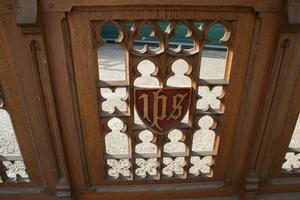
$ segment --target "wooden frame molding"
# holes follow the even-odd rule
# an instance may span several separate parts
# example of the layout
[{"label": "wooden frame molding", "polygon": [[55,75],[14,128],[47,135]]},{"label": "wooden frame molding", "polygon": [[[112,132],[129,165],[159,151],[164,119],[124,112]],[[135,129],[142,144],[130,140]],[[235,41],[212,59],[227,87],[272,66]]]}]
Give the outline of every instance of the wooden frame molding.
[{"label": "wooden frame molding", "polygon": [[[69,200],[124,199],[160,199],[216,197],[233,196],[245,200],[254,200],[268,193],[300,192],[300,174],[295,171],[286,173],[281,169],[293,132],[300,108],[300,54],[300,0],[188,0],[184,1],[170,0],[91,0],[87,1],[67,0],[0,0],[0,97],[11,117],[22,154],[22,158],[0,156],[0,200],[21,199]],[[149,155],[136,152],[135,146],[144,142],[139,136],[141,131],[148,130],[147,126],[134,123],[135,95],[135,80],[143,74],[137,69],[140,63],[147,60],[153,64],[155,69],[149,76],[157,79],[161,88],[167,88],[167,79],[177,74],[171,69],[174,62],[182,58],[187,64],[187,71],[182,75],[190,79],[191,100],[187,123],[179,123],[174,127],[181,132],[181,138],[176,142],[183,143],[185,151],[177,154],[164,152],[164,145],[171,141],[167,134],[160,135],[153,131],[151,144],[155,144],[158,149],[157,153]],[[102,28],[108,23],[113,23],[120,35],[114,42],[124,48],[125,72],[126,81],[103,81],[99,75],[98,64],[98,49],[108,43],[100,36]],[[227,59],[224,79],[199,79],[202,50],[209,41],[208,29],[216,23],[223,24],[225,34],[220,42],[227,47]],[[128,157],[107,153],[105,138],[111,131],[108,122],[114,117],[119,119],[124,127],[118,131],[128,136]],[[212,152],[201,155],[192,150],[193,134],[202,128],[197,122],[205,115],[211,116],[212,125],[206,129],[213,132],[216,137]],[[125,88],[126,98],[121,100],[126,104],[126,111],[115,110],[111,113],[103,110],[103,103],[108,100],[101,93],[101,89],[110,89],[113,94],[119,88]],[[207,87],[209,92],[218,86],[222,87],[222,94],[215,98],[221,103],[220,109],[198,109],[196,103],[202,96],[197,92],[200,86]],[[8,183],[7,175],[2,163],[5,159],[9,161],[24,161],[30,181],[17,181]],[[195,42],[192,50],[173,50],[169,48],[169,41],[176,33],[176,28],[180,25],[185,25],[189,31],[188,37]],[[140,51],[135,50],[133,46],[145,24],[149,25],[159,42],[158,50],[144,49]],[[188,173],[192,165],[191,156],[211,156],[214,162],[209,165],[211,171],[204,176],[193,177]],[[140,166],[135,161],[139,159],[157,158],[158,176],[137,177],[135,170]],[[183,175],[176,174],[169,177],[162,175],[163,168],[167,166],[162,159],[171,157],[172,163],[178,157],[184,157]],[[108,171],[113,167],[108,163],[109,159],[119,162],[122,158],[129,162],[130,177],[119,176],[109,177]],[[169,23],[169,31],[163,30],[158,26],[160,22]],[[203,27],[197,27],[194,22],[201,22]],[[135,25],[129,29],[127,26],[129,22]]]}]

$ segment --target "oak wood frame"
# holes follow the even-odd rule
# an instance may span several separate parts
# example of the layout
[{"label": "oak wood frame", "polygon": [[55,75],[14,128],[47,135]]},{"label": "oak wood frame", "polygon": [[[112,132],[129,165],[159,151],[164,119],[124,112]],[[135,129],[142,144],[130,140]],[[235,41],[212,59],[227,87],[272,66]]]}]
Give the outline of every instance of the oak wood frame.
[{"label": "oak wood frame", "polygon": [[[131,8],[136,10],[134,16],[129,8],[116,8],[112,7],[111,9],[107,8],[94,11],[94,8],[82,11],[81,9],[72,11],[68,17],[70,24],[70,28],[72,48],[74,63],[75,76],[77,93],[79,101],[79,107],[82,122],[84,143],[89,146],[85,148],[87,165],[89,170],[89,178],[91,184],[101,184],[105,178],[105,174],[94,176],[104,172],[106,170],[98,171],[104,164],[104,160],[98,159],[104,157],[100,151],[95,151],[99,145],[94,141],[101,141],[102,135],[99,139],[99,130],[107,131],[104,127],[100,129],[99,125],[98,112],[95,108],[98,104],[97,99],[97,91],[87,93],[85,88],[94,88],[96,90],[94,83],[98,81],[96,57],[95,53],[97,49],[93,48],[93,44],[88,35],[94,35],[88,30],[96,30],[90,27],[90,21],[101,20],[107,20],[111,19],[116,20],[120,19],[127,20],[151,19],[151,18],[163,20],[166,19],[173,19],[172,15],[178,19],[186,19],[221,20],[238,20],[237,24],[235,42],[235,48],[245,48],[244,56],[236,56],[233,60],[233,68],[231,72],[231,85],[226,87],[227,101],[231,99],[232,105],[239,105],[238,101],[241,97],[242,88],[242,84],[238,83],[246,75],[247,51],[250,47],[251,35],[247,36],[253,27],[253,15],[249,12],[220,13],[220,14],[197,10],[188,7],[177,11],[169,10],[171,8],[146,8],[148,10]],[[219,152],[220,158],[216,162],[216,166],[226,166],[226,156],[229,156],[230,137],[228,136],[221,141]],[[224,114],[224,118],[222,123],[227,124],[227,128],[234,126],[233,121],[229,119],[238,112],[239,107],[237,106],[228,111]],[[225,175],[223,170],[223,175],[217,175],[222,170],[216,170],[216,176],[211,180],[218,180]],[[134,62],[128,66],[132,67],[136,66],[139,61],[134,57],[128,60]],[[234,131],[231,127],[229,130],[222,129],[218,131],[233,134]],[[126,182],[118,181],[118,184],[132,184],[137,183],[134,181]],[[195,80],[197,76],[197,70],[194,70],[193,79]],[[131,77],[129,86],[133,85],[134,78]],[[180,182],[180,180],[173,180],[170,182]],[[165,79],[158,74],[162,81]],[[168,18],[164,18],[166,11]],[[241,34],[245,35],[241,41]],[[179,16],[174,13],[183,13]],[[226,149],[227,155],[222,149]],[[147,179],[147,183],[153,182]],[[244,59],[239,61],[238,57]],[[133,102],[131,102],[131,109],[133,106]],[[88,105],[83,102],[90,102]],[[226,114],[231,117],[226,118]],[[84,63],[81,61],[89,61]],[[229,53],[231,51],[229,46]],[[153,11],[159,11],[158,13]]]},{"label": "oak wood frame", "polygon": [[[210,188],[197,186],[200,190],[187,190],[176,192],[177,197],[190,197],[225,195],[244,193],[243,187],[252,184],[262,192],[276,192],[299,191],[299,183],[290,179],[270,178],[271,172],[267,166],[273,163],[273,159],[256,159],[267,152],[274,156],[276,151],[270,151],[260,148],[277,144],[275,140],[269,140],[265,135],[264,128],[257,125],[266,123],[269,117],[267,113],[277,116],[279,111],[269,104],[272,98],[264,98],[273,95],[274,91],[266,88],[273,88],[269,85],[277,83],[276,77],[281,73],[277,66],[278,61],[274,55],[277,40],[282,29],[282,24],[287,24],[284,20],[283,1],[278,0],[274,1],[261,0],[241,1],[236,0],[216,1],[197,1],[191,0],[179,2],[169,1],[143,1],[143,6],[137,1],[120,1],[116,0],[102,1],[95,0],[82,2],[72,1],[42,0],[39,5],[41,9],[38,17],[42,22],[43,33],[23,35],[15,25],[17,7],[14,1],[8,0],[2,0],[0,6],[0,20],[4,21],[9,31],[5,33],[1,29],[1,43],[3,39],[6,47],[11,47],[0,57],[1,69],[8,71],[10,67],[18,70],[17,78],[8,78],[7,85],[13,86],[21,83],[26,92],[19,92],[26,103],[26,110],[30,110],[31,119],[27,120],[33,128],[33,139],[39,137],[40,141],[35,139],[37,147],[42,149],[43,153],[37,152],[33,154],[39,154],[40,169],[46,173],[39,178],[44,180],[45,189],[38,185],[30,190],[20,188],[1,190],[0,199],[41,199],[55,199],[55,190],[60,191],[59,187],[55,188],[57,181],[51,181],[46,178],[50,173],[47,169],[51,168],[53,160],[46,156],[56,148],[56,157],[63,158],[59,162],[63,178],[72,183],[72,190],[79,198],[84,196],[88,199],[111,198],[111,193],[102,193],[95,194],[99,188],[88,188],[87,172],[84,163],[85,157],[83,153],[83,146],[80,134],[80,118],[77,105],[76,89],[72,67],[71,49],[68,43],[68,23],[65,19],[65,12],[69,12],[76,6],[128,6],[133,5],[142,7],[147,6],[167,5],[180,6],[204,6],[203,10],[209,10],[208,6],[228,12],[252,9],[255,13],[255,25],[250,56],[245,90],[243,112],[248,116],[239,120],[238,129],[243,131],[245,123],[249,128],[242,134],[238,134],[233,146],[231,162],[238,164],[233,166],[230,171],[236,170],[240,173],[233,174],[228,173],[226,177],[229,185],[225,186],[216,182]],[[36,73],[28,75],[33,63],[30,47],[31,37],[42,45],[42,51],[47,58],[51,80],[40,83],[43,87],[51,85],[53,89],[53,96],[56,103],[51,103],[38,108],[38,102],[32,96],[44,98],[46,93],[42,94],[30,79],[34,77],[40,77]],[[46,139],[39,134],[44,132],[38,130],[42,125],[45,129],[45,124],[37,124],[33,121],[46,121],[31,114],[43,110],[42,113],[55,104],[61,136],[54,136],[63,142],[63,152],[58,150],[62,145],[56,139]],[[172,198],[167,191],[127,193],[121,192],[113,195],[117,198],[124,194],[128,198],[134,198],[140,195],[150,195],[154,198]],[[296,69],[296,64],[299,60],[298,56],[292,56],[290,63],[294,63],[291,68]],[[296,34],[297,28],[291,28],[295,33],[288,37],[293,42],[300,36]],[[47,146],[51,140],[56,140],[57,146],[49,151]],[[277,123],[284,125],[274,118],[269,121],[267,126],[271,127]],[[21,148],[25,137],[21,136],[18,130],[16,130]],[[252,177],[253,171],[257,179],[248,181],[244,177]],[[19,104],[14,101],[9,103],[13,109]],[[34,191],[26,196],[20,195],[25,191]],[[61,187],[63,192],[72,191],[67,187]],[[287,88],[287,93],[292,94],[292,90],[297,91],[297,89]],[[283,106],[283,110],[295,111],[292,107],[288,108]],[[17,121],[21,116],[15,117],[12,110],[13,121]],[[244,151],[239,151],[238,146],[245,146]],[[287,81],[288,75],[283,75],[282,80]],[[64,162],[65,159],[69,170],[62,170],[66,166]],[[4,88],[4,93],[14,93]],[[283,132],[276,131],[275,138]],[[272,166],[273,171],[278,170],[278,166]],[[6,60],[11,57],[15,58],[13,62]],[[259,112],[263,112],[263,116],[257,116]],[[291,129],[291,121],[286,129]],[[28,26],[21,26],[23,31]],[[280,97],[280,90],[275,94]],[[19,127],[26,120],[21,120]],[[281,149],[285,149],[284,145],[280,145]],[[289,118],[295,115],[289,113]],[[9,190],[11,195],[5,195]],[[297,49],[296,45],[290,49]],[[24,47],[21,51],[18,46]],[[252,190],[245,189],[246,193]],[[261,187],[257,185],[262,181]],[[16,91],[13,96],[18,96]],[[24,156],[27,161],[29,156]],[[291,97],[292,100],[299,97]],[[276,173],[271,176],[277,177]],[[270,130],[266,135],[271,134]],[[18,21],[22,24],[26,22]],[[1,45],[1,53],[3,49]]]}]

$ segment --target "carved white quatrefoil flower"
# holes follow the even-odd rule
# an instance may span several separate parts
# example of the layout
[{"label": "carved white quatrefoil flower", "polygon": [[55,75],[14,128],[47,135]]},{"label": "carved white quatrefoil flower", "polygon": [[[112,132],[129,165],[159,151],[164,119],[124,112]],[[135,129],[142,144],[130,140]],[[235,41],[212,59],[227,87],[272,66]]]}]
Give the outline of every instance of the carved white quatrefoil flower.
[{"label": "carved white quatrefoil flower", "polygon": [[212,156],[206,156],[202,158],[198,156],[193,156],[192,155],[190,163],[194,165],[189,169],[189,173],[194,175],[197,176],[201,175],[202,174],[206,174],[210,173],[211,167],[214,163]]},{"label": "carved white quatrefoil flower", "polygon": [[136,160],[136,164],[140,167],[135,170],[136,175],[141,177],[144,178],[149,174],[150,176],[154,176],[157,175],[157,171],[158,163],[156,158],[142,159],[144,158],[139,158],[137,159]]},{"label": "carved white quatrefoil flower", "polygon": [[163,158],[163,163],[165,166],[162,171],[163,174],[169,177],[171,177],[175,174],[174,173],[177,175],[181,175],[184,174],[184,170],[183,168],[186,164],[185,158],[183,157],[178,157],[173,160],[172,158]]},{"label": "carved white quatrefoil flower", "polygon": [[111,168],[108,169],[108,175],[116,179],[121,175],[125,177],[130,177],[131,175],[130,169],[131,165],[129,159],[122,159],[118,160],[114,159],[109,159],[108,158],[107,163]]},{"label": "carved white quatrefoil flower", "polygon": [[6,173],[9,179],[16,181],[21,178],[22,179],[28,179],[28,175],[26,171],[26,167],[23,161],[3,161],[3,166],[7,169]]},{"label": "carved white quatrefoil flower", "polygon": [[283,169],[287,170],[288,171],[292,171],[294,169],[300,169],[300,153],[288,152],[287,154],[286,152],[285,159],[286,161],[283,163],[282,168]]},{"label": "carved white quatrefoil flower", "polygon": [[198,93],[201,98],[197,101],[197,108],[201,109],[202,110],[208,110],[209,108],[216,109],[220,109],[221,103],[220,99],[223,97],[223,91],[222,87],[217,86],[212,88],[211,91],[208,87],[202,86],[200,86],[198,90]]}]

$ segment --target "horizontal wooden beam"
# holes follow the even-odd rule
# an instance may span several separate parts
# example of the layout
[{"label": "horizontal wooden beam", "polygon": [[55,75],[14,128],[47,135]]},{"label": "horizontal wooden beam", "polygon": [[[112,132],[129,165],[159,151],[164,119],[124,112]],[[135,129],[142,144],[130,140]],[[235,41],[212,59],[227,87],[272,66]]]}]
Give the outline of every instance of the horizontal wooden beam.
[{"label": "horizontal wooden beam", "polygon": [[212,6],[217,7],[217,6],[236,7],[238,11],[243,7],[253,8],[255,11],[264,12],[281,12],[282,8],[282,0],[271,0],[273,1],[267,0],[222,0],[224,1],[216,0],[187,0],[183,1],[165,0],[164,1],[158,0],[142,0],[144,1],[136,0],[86,0],[82,1],[74,0],[68,0],[64,1],[58,0],[41,0],[42,12],[67,12],[71,11],[73,7],[92,6],[154,6],[204,6],[204,7],[208,6]]}]

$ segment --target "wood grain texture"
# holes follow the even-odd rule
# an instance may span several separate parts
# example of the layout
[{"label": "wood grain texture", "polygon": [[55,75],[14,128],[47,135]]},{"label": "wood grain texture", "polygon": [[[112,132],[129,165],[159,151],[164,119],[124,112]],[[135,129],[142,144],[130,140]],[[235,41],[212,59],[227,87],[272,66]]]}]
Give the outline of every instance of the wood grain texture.
[{"label": "wood grain texture", "polygon": [[[300,191],[299,174],[282,173],[281,167],[300,107],[299,74],[299,46],[300,37],[297,26],[299,20],[297,0],[289,0],[287,5],[281,0],[198,0],[133,1],[125,0],[93,0],[87,1],[69,0],[63,1],[53,0],[29,1],[2,0],[0,6],[0,85],[15,128],[22,153],[30,178],[30,183],[1,185],[0,199],[79,199],[139,199],[143,197],[147,199],[197,198],[202,197],[237,195],[246,200],[256,199],[256,193],[264,193]],[[166,80],[174,74],[171,68],[173,61],[182,58],[190,65],[185,75],[191,78],[194,101],[190,105],[189,123],[177,125],[184,135],[182,142],[187,146],[183,155],[187,164],[183,167],[186,173],[191,165],[190,156],[199,154],[191,151],[192,132],[200,127],[194,122],[208,113],[217,125],[210,128],[218,135],[212,156],[215,160],[213,168],[213,177],[192,178],[185,174],[183,179],[170,178],[150,179],[116,180],[108,180],[106,159],[114,157],[105,153],[105,134],[110,131],[107,122],[111,117],[116,116],[126,124],[131,148],[129,157],[132,166],[136,167],[135,158],[144,156],[135,152],[135,144],[142,142],[137,136],[147,126],[134,124],[132,115],[134,108],[134,80],[141,74],[136,68],[141,60],[148,59],[156,66],[166,66],[153,75],[160,79],[162,86],[166,86]],[[216,21],[222,22],[231,36],[230,40],[222,42],[228,46],[228,61],[224,80],[217,79],[213,80],[199,79],[199,70],[201,50],[207,36],[205,26],[203,32],[192,30],[197,41],[193,52],[157,51],[143,54],[130,50],[138,33],[145,21],[149,23],[162,41],[162,47],[167,48],[169,35],[159,29],[157,25],[158,21],[171,21],[175,27],[179,22],[184,22],[189,29],[193,29],[192,20],[203,20],[206,27]],[[94,38],[95,34],[106,21],[113,21],[124,34],[124,39],[118,42],[125,48],[126,81],[100,81],[98,75],[97,50],[105,42]],[[125,101],[127,105],[127,112],[119,111],[112,113],[102,112],[101,104],[105,99],[100,97],[100,88],[109,88],[113,91],[119,87],[124,87],[129,95]],[[198,86],[206,86],[210,89],[216,86],[222,86],[224,95],[219,99],[222,103],[222,110],[195,110]],[[162,137],[155,136],[159,150],[156,156],[166,156],[162,146],[171,140],[166,136]],[[124,23],[129,21],[135,21],[137,25],[137,32],[128,32]],[[160,157],[160,165],[159,171],[164,165]],[[285,19],[291,23],[287,26]]]},{"label": "wood grain texture", "polygon": [[28,173],[32,178],[32,182],[27,184],[34,185],[40,183],[39,174],[38,176],[39,172],[35,158],[31,156],[34,155],[34,151],[33,147],[25,148],[34,142],[30,138],[31,131],[27,122],[25,109],[21,94],[20,83],[16,81],[18,79],[16,73],[13,73],[14,69],[13,61],[10,53],[8,41],[7,36],[9,31],[7,26],[5,22],[0,21],[2,28],[0,33],[1,35],[0,39],[2,44],[1,47],[1,84],[3,95],[5,95],[5,100],[14,125],[16,136],[18,140],[21,151],[26,148],[25,152],[24,151],[23,156],[26,159],[25,163],[28,167]]},{"label": "wood grain texture", "polygon": [[63,12],[67,11],[68,13],[73,7],[94,6],[128,6],[132,5],[139,6],[169,6],[167,7],[174,6],[203,6],[204,8],[209,6],[222,9],[230,7],[235,7],[238,11],[242,7],[248,7],[248,8],[252,7],[254,10],[262,12],[281,12],[282,1],[278,0],[271,1],[267,0],[226,0],[222,1],[214,0],[203,0],[199,1],[193,0],[180,1],[174,0],[166,0],[162,1],[156,0],[146,0],[142,1],[136,0],[105,0],[107,1],[101,0],[84,1],[72,0],[68,0],[63,2],[56,0],[43,0],[41,3],[43,12]]},{"label": "wood grain texture", "polygon": [[[133,15],[131,11],[124,9],[106,9],[100,8],[101,12],[97,12],[92,9],[77,10],[68,14],[68,18],[70,23],[70,29],[77,97],[79,102],[79,109],[83,130],[83,138],[90,184],[136,184],[142,181],[107,181],[104,172],[105,160],[103,159],[105,151],[104,144],[104,134],[109,131],[107,126],[108,116],[99,120],[99,109],[97,100],[98,94],[95,83],[97,83],[97,87],[110,87],[127,86],[126,82],[130,88],[129,100],[133,98],[133,85],[135,78],[139,76],[137,68],[138,63],[144,59],[150,59],[156,66],[169,66],[174,59],[182,58],[188,61],[193,70],[190,76],[193,80],[198,79],[200,73],[196,69],[200,64],[198,60],[199,56],[180,54],[174,54],[170,53],[166,54],[158,53],[157,55],[147,54],[140,56],[135,52],[129,51],[129,70],[127,74],[127,80],[123,83],[119,82],[109,83],[99,82],[98,72],[97,53],[98,48],[104,41],[97,42],[93,38],[96,30],[104,25],[103,20],[114,19],[118,24],[120,20],[136,20],[151,19],[155,20],[186,19],[210,20],[235,21],[231,31],[234,36],[233,42],[229,49],[229,57],[227,78],[225,87],[226,101],[224,105],[227,109],[224,115],[217,119],[221,122],[216,131],[222,134],[218,150],[216,163],[214,169],[214,176],[211,180],[224,180],[226,172],[224,168],[230,164],[229,161],[231,146],[234,140],[235,130],[239,112],[239,106],[231,106],[243,104],[241,100],[247,68],[247,64],[254,25],[254,17],[252,12],[234,12],[230,13],[218,12],[213,13],[192,8],[192,12],[187,9],[163,10],[155,11],[155,9],[149,10],[137,9]],[[162,86],[166,85],[166,80],[170,75],[170,67],[166,67],[166,71],[159,71],[157,76],[162,82]],[[180,183],[202,181],[197,179],[177,180],[161,180],[165,183]],[[133,123],[133,118],[120,117],[127,126],[129,133]],[[134,102],[130,100],[130,104],[131,114],[134,107]],[[122,45],[129,49],[130,40]],[[147,180],[146,183],[155,183],[158,181],[152,180]],[[123,30],[125,39],[130,36]],[[196,90],[197,83],[193,86]],[[119,23],[117,27],[123,27]],[[203,84],[210,84],[208,81]],[[89,92],[85,88],[90,88]],[[162,148],[162,144],[157,147]]]},{"label": "wood grain texture", "polygon": [[61,136],[68,166],[72,166],[73,170],[69,171],[69,175],[72,177],[72,183],[74,188],[80,187],[84,187],[86,176],[84,175],[85,171],[83,162],[84,158],[81,140],[79,134],[81,129],[79,121],[79,117],[77,111],[76,96],[74,82],[72,63],[70,55],[70,47],[68,41],[68,24],[64,23],[65,14],[44,14],[44,24],[45,32],[47,32],[47,38],[46,43],[49,61],[49,71],[52,78],[53,88],[53,92],[56,102],[58,119],[60,124]]},{"label": "wood grain texture", "polygon": [[[23,35],[19,27],[16,26],[16,15],[13,13],[6,15],[1,15],[0,17],[7,25],[1,26],[1,43],[6,45],[0,47],[6,48],[7,52],[5,58],[12,60],[4,66],[1,65],[1,85],[3,85],[3,90],[10,111],[16,134],[24,160],[30,180],[28,184],[19,184],[0,185],[5,188],[12,198],[18,199],[25,198],[44,198],[49,199],[54,198],[60,175],[57,161],[56,154],[51,135],[58,131],[57,122],[55,118],[55,111],[51,94],[50,82],[47,70],[47,61],[45,49],[43,45],[43,39],[41,35],[30,35],[32,34]],[[38,192],[28,190],[28,196],[20,195],[25,186],[38,187],[42,189]],[[6,199],[10,198],[2,191],[1,197]],[[1,63],[6,60],[1,58]],[[16,188],[15,191],[8,188]],[[23,52],[18,50],[23,48]],[[53,110],[49,112],[48,108]]]}]

